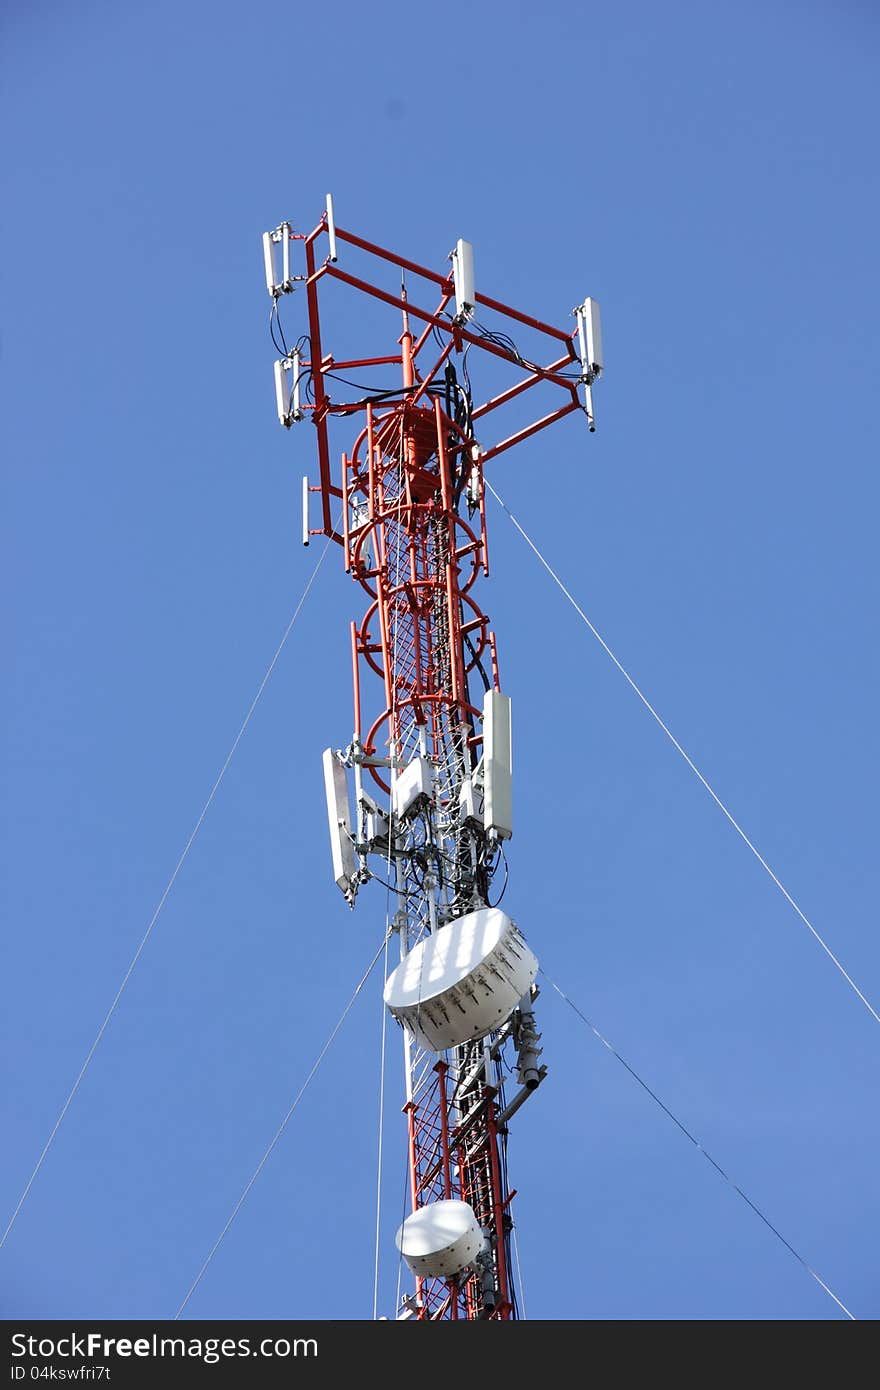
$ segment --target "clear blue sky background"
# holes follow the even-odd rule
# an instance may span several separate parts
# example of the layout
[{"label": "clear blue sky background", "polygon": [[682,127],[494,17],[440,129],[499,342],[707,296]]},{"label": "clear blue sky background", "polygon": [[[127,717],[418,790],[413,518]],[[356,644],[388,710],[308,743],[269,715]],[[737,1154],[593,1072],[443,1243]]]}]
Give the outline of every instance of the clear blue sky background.
[{"label": "clear blue sky background", "polygon": [[[493,466],[492,479],[875,1005],[880,995],[877,895],[877,14],[867,2],[650,5],[471,5],[464,30],[452,10],[411,5],[279,7],[157,0],[149,6],[12,0],[3,13],[4,240],[2,302],[4,688],[3,1088],[0,1217],[5,1224],[172,869],[315,560],[299,546],[298,480],[312,460],[311,426],[286,434],[276,424],[259,234],[285,217],[311,228],[331,188],[340,222],[440,269],[458,235],[475,242],[480,287],[561,324],[585,292],[603,302],[607,364],[595,437],[575,417]],[[492,510],[493,577],[484,588],[514,709],[518,816],[507,901],[543,962],[860,1318],[880,1315],[876,1251],[880,1031],[536,564],[502,513]],[[172,1315],[382,935],[383,893],[374,887],[350,916],[330,878],[319,754],[351,734],[347,623],[362,604],[333,551],[0,1260],[0,1310],[8,1317],[151,1318]],[[536,1318],[825,1319],[840,1312],[562,1004],[545,993],[540,1013],[550,1079],[516,1120],[510,1155],[528,1310]],[[360,1001],[189,1306],[199,1318],[371,1316],[380,1008],[378,974]],[[404,1156],[396,1035],[389,1061],[380,1307],[393,1314]]]}]

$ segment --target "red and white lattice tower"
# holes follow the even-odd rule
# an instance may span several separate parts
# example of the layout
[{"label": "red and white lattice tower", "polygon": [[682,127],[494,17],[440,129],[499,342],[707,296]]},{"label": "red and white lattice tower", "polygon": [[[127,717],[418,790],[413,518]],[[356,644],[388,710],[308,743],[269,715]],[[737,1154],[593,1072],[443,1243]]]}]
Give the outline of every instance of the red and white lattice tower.
[{"label": "red and white lattice tower", "polygon": [[[575,310],[574,331],[555,328],[474,291],[473,248],[459,240],[447,274],[424,268],[336,226],[329,196],[325,214],[309,234],[284,223],[263,237],[267,285],[271,298],[278,414],[285,427],[310,417],[317,435],[318,484],[303,480],[303,540],[320,533],[340,544],[345,569],[363,590],[363,617],[350,625],[355,705],[353,737],[346,749],[325,751],[324,765],[334,876],[349,903],[373,876],[390,887],[400,961],[385,983],[385,1004],[402,1027],[411,1212],[398,1232],[398,1246],[416,1281],[395,1315],[423,1319],[511,1319],[517,1317],[506,1150],[510,1119],[545,1077],[533,1011],[537,962],[515,923],[498,905],[508,875],[503,845],[512,833],[510,703],[500,686],[495,639],[478,597],[478,580],[488,574],[484,468],[491,459],[572,412],[584,410],[593,429],[592,385],[602,368],[598,305],[589,298]],[[525,393],[556,394],[550,410],[494,443],[486,441],[500,410],[517,415]],[[289,348],[278,313],[281,297],[298,290],[305,301],[297,343]],[[482,359],[498,389],[479,404],[471,394],[469,353]],[[334,467],[328,433],[336,416],[349,428],[348,447]],[[361,343],[382,313],[392,331],[372,354]],[[320,495],[320,526],[309,525],[309,493]],[[361,302],[345,307],[339,292],[345,286]],[[517,1077],[515,1094],[505,1095],[504,1075]],[[350,379],[368,371],[369,387]]]}]

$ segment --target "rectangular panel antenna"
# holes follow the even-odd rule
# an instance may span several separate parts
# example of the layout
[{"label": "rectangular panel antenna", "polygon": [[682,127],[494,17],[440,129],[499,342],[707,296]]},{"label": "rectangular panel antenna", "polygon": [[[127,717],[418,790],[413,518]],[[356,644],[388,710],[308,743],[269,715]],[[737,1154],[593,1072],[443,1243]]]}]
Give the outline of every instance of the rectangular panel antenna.
[{"label": "rectangular panel antenna", "polygon": [[334,213],[332,195],[328,193],[326,196],[326,209],[327,227],[329,247],[329,258],[332,263],[337,262],[337,253],[336,234]]},{"label": "rectangular panel antenna", "polygon": [[460,238],[452,255],[456,306],[455,321],[460,324],[467,322],[473,315],[475,307],[474,261],[472,244]]},{"label": "rectangular panel antenna", "polygon": [[290,397],[290,390],[288,382],[288,375],[289,359],[276,360],[274,367],[274,371],[277,411],[280,423],[286,428],[290,428],[291,418],[289,409]]},{"label": "rectangular panel antenna", "polygon": [[280,229],[280,234],[282,249],[282,290],[287,291],[292,289],[290,258],[290,240],[291,228],[289,223],[283,223]]},{"label": "rectangular panel antenna", "polygon": [[487,831],[494,830],[500,840],[512,836],[512,756],[511,733],[511,703],[510,698],[495,690],[485,692],[483,707],[483,742],[484,824]]},{"label": "rectangular panel antenna", "polygon": [[598,301],[588,297],[575,311],[577,319],[581,364],[586,380],[590,383],[601,375],[604,366],[601,329],[600,311]]},{"label": "rectangular panel antenna", "polygon": [[292,419],[298,423],[303,417],[300,400],[301,355],[299,349],[295,348],[292,355]]},{"label": "rectangular panel antenna", "polygon": [[266,282],[268,292],[273,299],[277,298],[277,286],[273,242],[271,233],[265,232],[262,237]]},{"label": "rectangular panel antenna", "polygon": [[392,784],[392,810],[396,818],[402,818],[416,802],[430,801],[433,785],[433,776],[431,766],[424,758],[416,757],[409,762]]},{"label": "rectangular panel antenna", "polygon": [[346,770],[331,748],[327,748],[322,755],[334,880],[342,892],[348,894],[354,881],[357,865],[351,833],[351,818]]}]

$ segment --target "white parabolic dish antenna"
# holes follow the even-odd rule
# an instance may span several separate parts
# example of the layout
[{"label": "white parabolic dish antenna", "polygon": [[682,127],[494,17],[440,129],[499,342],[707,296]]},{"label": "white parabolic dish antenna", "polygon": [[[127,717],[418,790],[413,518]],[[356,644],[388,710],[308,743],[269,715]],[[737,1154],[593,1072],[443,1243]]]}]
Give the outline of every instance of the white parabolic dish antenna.
[{"label": "white parabolic dish antenna", "polygon": [[484,1244],[484,1237],[471,1205],[463,1201],[447,1199],[431,1203],[410,1214],[397,1232],[396,1244],[414,1276],[425,1278],[455,1277],[471,1265]]},{"label": "white parabolic dish antenna", "polygon": [[513,921],[498,908],[480,908],[448,924],[421,941],[401,962],[387,980],[384,996],[389,1012],[410,1030],[418,1044],[436,1053],[486,1035],[509,1017],[534,982],[539,964]]}]

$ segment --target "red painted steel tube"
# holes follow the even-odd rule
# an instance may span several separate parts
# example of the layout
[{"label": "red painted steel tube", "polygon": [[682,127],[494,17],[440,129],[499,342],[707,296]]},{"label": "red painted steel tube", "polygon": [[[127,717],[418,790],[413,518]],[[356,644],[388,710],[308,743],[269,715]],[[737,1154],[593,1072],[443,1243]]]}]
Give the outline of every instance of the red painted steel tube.
[{"label": "red painted steel tube", "polygon": [[489,577],[489,558],[486,509],[486,493],[483,475],[482,456],[481,451],[477,450],[477,456],[473,463],[478,472],[479,500],[480,534],[482,549],[482,559],[484,577]]},{"label": "red painted steel tube", "polygon": [[576,400],[571,403],[546,416],[484,452],[483,457],[484,463],[572,412],[580,408],[580,403]]},{"label": "red painted steel tube", "polygon": [[438,1076],[438,1087],[440,1103],[440,1123],[443,1175],[443,1191],[445,1199],[450,1199],[452,1195],[452,1188],[450,1170],[448,1111],[446,1084],[447,1065],[441,1061],[436,1068]]},{"label": "red painted steel tube", "polygon": [[[443,415],[439,400],[434,399],[434,411],[437,440],[442,502],[444,511],[450,519],[450,532],[452,528],[451,513],[453,509],[452,502],[448,463],[444,436]],[[454,547],[450,546],[450,554]]]},{"label": "red painted steel tube", "polygon": [[[382,554],[376,558],[380,560],[379,574],[377,578],[377,591],[379,596],[377,608],[379,620],[385,690],[387,709],[392,711],[394,690],[393,679],[393,660],[392,645],[388,625],[388,616],[386,603],[383,594],[384,587],[383,573],[386,569],[384,538],[384,528],[380,528],[379,548]],[[389,726],[389,738],[395,740],[396,730]]]},{"label": "red painted steel tube", "polygon": [[351,631],[351,643],[353,678],[354,708],[354,737],[359,743],[361,732],[361,705],[357,637],[357,627],[353,620],[350,625]]},{"label": "red painted steel tube", "polygon": [[495,1255],[501,1308],[498,1315],[502,1318],[509,1315],[509,1301],[503,1223],[503,1195],[497,1146],[497,1133],[494,1114],[495,1110],[494,1099],[487,1095],[486,1114],[486,1125],[493,1194],[493,1207],[496,1217],[495,1244]]},{"label": "red painted steel tube", "polygon": [[[453,699],[463,714],[468,699],[460,665],[460,619],[459,608],[460,602],[455,581],[455,567],[454,546],[450,534],[449,555],[446,565],[446,588],[449,631],[449,657]],[[450,533],[454,529],[450,518],[452,511],[451,490],[443,424],[443,417],[439,401],[435,399],[434,408],[443,505]]]},{"label": "red painted steel tube", "polygon": [[433,271],[406,259],[395,253],[370,242],[354,234],[336,227],[336,233],[337,241],[341,240],[357,246],[362,249],[401,268],[423,277],[442,287],[449,283],[450,277],[444,277]]},{"label": "red painted steel tube", "polygon": [[[577,360],[575,356],[571,355],[559,359],[551,364],[540,373],[535,373],[496,396],[483,403],[473,411],[472,418],[475,420],[513,399],[524,391],[537,384],[543,379],[552,379],[556,385],[559,379],[549,374],[556,373],[571,362]],[[566,386],[571,387],[573,383],[564,378]]]},{"label": "red painted steel tube", "polygon": [[[418,389],[411,398],[413,404],[417,403],[426,392],[436,376],[437,372],[453,351],[454,343],[450,340],[432,367],[422,379]],[[415,357],[415,349],[413,349],[413,357]]]},{"label": "red painted steel tube", "polygon": [[[348,242],[376,256],[441,286],[450,284],[451,276],[444,277],[426,267],[406,259],[393,252],[337,227],[336,232],[337,239]],[[541,332],[565,341],[570,335],[533,317],[478,292],[475,297],[477,303],[511,318]]]},{"label": "red painted steel tube", "polygon": [[415,1135],[415,1102],[409,1101],[404,1109],[408,1117],[408,1137],[410,1161],[410,1191],[412,1210],[418,1210],[418,1192]]},{"label": "red painted steel tube", "polygon": [[350,556],[349,507],[348,484],[348,469],[349,463],[347,455],[343,452],[342,460],[343,543],[344,555],[344,568],[346,573],[350,572],[351,565]]},{"label": "red painted steel tube", "polygon": [[[331,481],[328,445],[325,423],[318,418],[325,399],[323,379],[319,371],[312,374],[315,395],[316,419],[319,419],[318,432],[319,469],[322,486],[322,516],[325,534],[331,535],[333,531],[332,517],[330,507],[330,495]],[[310,339],[310,353],[312,358],[318,362],[322,360],[319,311],[315,283],[309,283],[306,290]],[[311,276],[315,270],[313,243],[307,238],[305,245],[307,272]]]},{"label": "red painted steel tube", "polygon": [[521,312],[489,297],[477,292],[475,296],[476,302],[541,332],[545,333],[562,341],[568,340],[571,335]]},{"label": "red painted steel tube", "polygon": [[334,370],[351,369],[389,364],[399,365],[402,359],[399,355],[347,360],[339,362],[333,360],[331,365]]},{"label": "red painted steel tube", "polygon": [[[393,307],[401,309],[447,333],[457,334],[464,341],[516,366],[522,366],[515,355],[491,342],[420,308],[412,303],[368,283],[339,269],[338,265],[329,265],[326,269],[329,275]],[[563,378],[559,378],[540,369],[540,377],[566,387],[573,384]],[[563,334],[563,341],[568,338]]]},{"label": "red painted steel tube", "polygon": [[367,414],[368,481],[368,515],[371,521],[375,519],[375,488],[376,484],[373,409],[372,403],[368,403],[366,408]]}]

